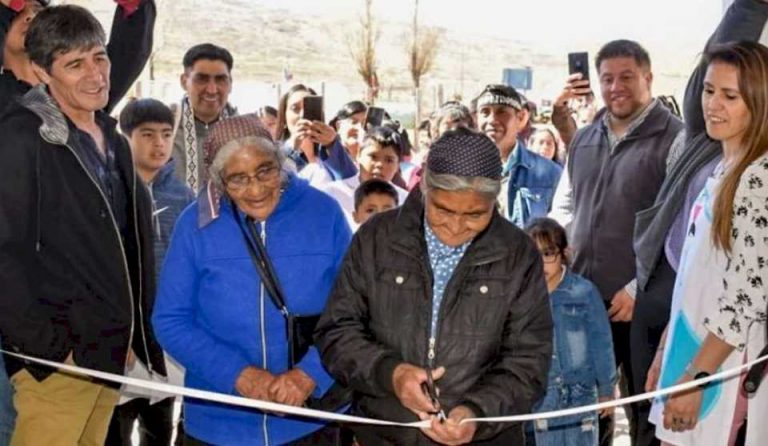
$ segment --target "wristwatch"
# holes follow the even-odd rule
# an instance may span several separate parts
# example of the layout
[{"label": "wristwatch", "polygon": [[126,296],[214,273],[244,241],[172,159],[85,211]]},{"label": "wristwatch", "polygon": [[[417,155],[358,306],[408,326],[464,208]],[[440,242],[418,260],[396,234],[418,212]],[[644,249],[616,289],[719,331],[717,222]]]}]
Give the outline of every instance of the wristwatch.
[{"label": "wristwatch", "polygon": [[[685,370],[685,374],[692,378],[693,380],[697,380],[705,378],[711,376],[711,373],[705,371],[698,368],[691,363],[688,364]],[[708,384],[699,384],[698,387],[704,389]]]}]

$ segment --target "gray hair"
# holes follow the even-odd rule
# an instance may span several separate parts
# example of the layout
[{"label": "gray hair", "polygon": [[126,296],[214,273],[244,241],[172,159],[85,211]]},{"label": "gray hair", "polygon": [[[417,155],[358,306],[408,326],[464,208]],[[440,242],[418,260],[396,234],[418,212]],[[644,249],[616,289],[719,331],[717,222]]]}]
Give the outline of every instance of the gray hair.
[{"label": "gray hair", "polygon": [[471,129],[475,128],[474,120],[470,111],[465,105],[457,102],[450,102],[445,104],[436,112],[435,123],[435,137],[442,136],[437,134],[441,123],[446,120],[455,122],[459,122]]},{"label": "gray hair", "polygon": [[437,189],[450,192],[459,191],[472,191],[477,193],[492,201],[496,200],[501,190],[501,181],[483,177],[466,177],[449,174],[434,174],[429,169],[425,169],[423,177],[420,184],[422,194],[426,195],[429,191]]},{"label": "gray hair", "polygon": [[232,155],[242,148],[247,146],[256,148],[261,153],[273,156],[277,160],[281,173],[281,182],[286,183],[288,179],[287,173],[285,169],[285,156],[276,143],[264,137],[250,136],[233,140],[222,146],[216,154],[209,168],[209,173],[211,181],[217,186],[223,190],[224,189],[223,178],[224,169],[226,164]]}]

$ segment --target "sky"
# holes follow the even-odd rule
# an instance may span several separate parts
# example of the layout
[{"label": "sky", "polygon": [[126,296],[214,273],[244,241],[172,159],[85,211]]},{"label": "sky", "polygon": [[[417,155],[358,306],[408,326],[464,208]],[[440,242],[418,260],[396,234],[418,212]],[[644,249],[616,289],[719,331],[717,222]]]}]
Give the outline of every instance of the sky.
[{"label": "sky", "polygon": [[[630,38],[652,46],[701,44],[709,36],[722,13],[724,0],[469,0],[420,0],[420,15],[425,23],[475,34],[509,37],[513,39],[537,42],[545,47],[596,44],[617,38]],[[255,0],[264,5],[338,17],[354,17],[363,10],[364,0]],[[411,21],[414,0],[372,0],[378,16],[397,21]]]}]

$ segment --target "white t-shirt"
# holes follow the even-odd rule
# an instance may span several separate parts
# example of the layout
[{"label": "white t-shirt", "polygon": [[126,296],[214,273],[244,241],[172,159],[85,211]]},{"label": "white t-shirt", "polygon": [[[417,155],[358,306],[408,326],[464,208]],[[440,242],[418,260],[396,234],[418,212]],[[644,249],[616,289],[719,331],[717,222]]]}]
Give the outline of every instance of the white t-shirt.
[{"label": "white t-shirt", "polygon": [[334,181],[332,177],[321,163],[310,163],[298,172],[298,177],[308,180],[311,186],[321,190],[328,184]]}]

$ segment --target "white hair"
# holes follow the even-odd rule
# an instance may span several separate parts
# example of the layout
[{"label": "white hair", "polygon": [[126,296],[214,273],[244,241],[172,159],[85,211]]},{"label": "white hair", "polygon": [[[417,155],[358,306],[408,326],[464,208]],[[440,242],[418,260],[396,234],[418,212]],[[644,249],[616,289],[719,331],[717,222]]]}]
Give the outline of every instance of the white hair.
[{"label": "white hair", "polygon": [[287,180],[287,173],[283,168],[285,164],[285,156],[277,144],[264,137],[252,136],[247,136],[233,140],[222,146],[216,154],[212,163],[209,169],[209,174],[212,182],[223,189],[223,178],[224,168],[232,155],[244,147],[252,147],[258,150],[259,152],[273,156],[277,161],[280,168],[283,183]]}]

